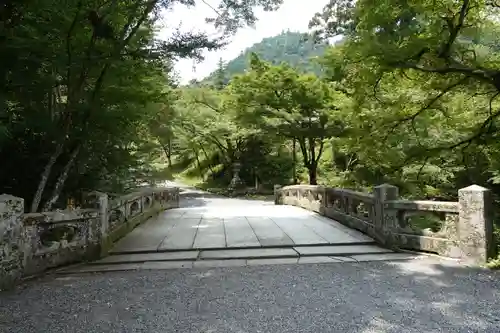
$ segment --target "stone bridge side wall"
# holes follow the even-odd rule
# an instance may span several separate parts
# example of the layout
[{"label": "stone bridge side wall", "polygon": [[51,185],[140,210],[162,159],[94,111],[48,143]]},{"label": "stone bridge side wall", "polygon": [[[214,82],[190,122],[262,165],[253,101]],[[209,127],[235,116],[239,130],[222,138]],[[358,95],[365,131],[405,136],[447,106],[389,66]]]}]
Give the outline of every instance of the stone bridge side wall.
[{"label": "stone bridge side wall", "polygon": [[492,199],[490,190],[474,185],[458,190],[458,202],[412,201],[399,199],[398,188],[387,183],[374,188],[373,193],[362,193],[344,189],[307,185],[275,186],[275,204],[285,204],[298,206],[331,218],[350,227],[361,231],[372,237],[382,245],[396,249],[406,249],[431,252],[476,263],[483,263],[495,255],[493,234]]},{"label": "stone bridge side wall", "polygon": [[120,197],[111,198],[105,193],[94,192],[88,194],[83,208],[61,211],[24,214],[24,200],[10,195],[0,195],[0,290],[6,289],[12,286],[23,277],[40,273],[48,269],[72,263],[95,259],[105,254],[114,242],[125,235],[138,225],[163,210],[179,207],[179,188],[151,188]]}]

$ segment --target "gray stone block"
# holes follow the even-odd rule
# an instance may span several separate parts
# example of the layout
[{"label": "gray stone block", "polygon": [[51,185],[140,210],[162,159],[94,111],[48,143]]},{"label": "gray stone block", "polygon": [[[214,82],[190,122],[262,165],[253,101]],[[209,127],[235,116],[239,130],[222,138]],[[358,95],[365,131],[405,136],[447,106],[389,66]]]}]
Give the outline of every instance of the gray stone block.
[{"label": "gray stone block", "polygon": [[351,245],[347,246],[313,246],[293,247],[301,256],[347,256],[355,254],[380,253],[389,253],[393,251],[386,249],[377,246],[369,245]]},{"label": "gray stone block", "polygon": [[160,262],[153,261],[149,262],[146,262],[140,265],[138,269],[154,270],[169,269],[190,268],[194,267],[193,266],[193,262],[191,261],[172,261]]},{"label": "gray stone block", "polygon": [[183,260],[194,260],[198,257],[199,251],[178,251],[176,252],[165,252],[143,253],[134,254],[114,255],[109,256],[95,262],[93,264],[123,263],[143,262],[152,261],[160,261]]},{"label": "gray stone block", "polygon": [[238,267],[245,266],[246,264],[246,260],[244,259],[230,259],[226,260],[205,260],[195,261],[193,265],[194,268],[207,268],[226,267]]},{"label": "gray stone block", "polygon": [[251,266],[258,265],[269,265],[290,264],[297,264],[298,260],[298,258],[270,258],[268,259],[248,259],[247,261],[247,265]]},{"label": "gray stone block", "polygon": [[266,249],[244,249],[224,250],[206,251],[202,251],[199,258],[206,259],[228,259],[251,258],[288,257],[298,257],[297,252],[290,248],[270,248]]}]

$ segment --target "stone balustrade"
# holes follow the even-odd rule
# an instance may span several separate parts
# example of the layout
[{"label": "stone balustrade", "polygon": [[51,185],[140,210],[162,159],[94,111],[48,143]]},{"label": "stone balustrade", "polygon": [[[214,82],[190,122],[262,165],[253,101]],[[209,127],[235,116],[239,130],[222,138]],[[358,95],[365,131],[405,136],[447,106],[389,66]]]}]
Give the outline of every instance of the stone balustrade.
[{"label": "stone balustrade", "polygon": [[369,235],[382,245],[395,249],[404,249],[430,252],[449,257],[480,263],[484,263],[495,254],[493,234],[492,202],[490,190],[474,185],[458,190],[458,202],[412,201],[399,199],[398,188],[391,185],[384,184],[374,188],[373,194],[357,192],[345,189],[309,185],[275,186],[275,203],[298,206],[316,212]]},{"label": "stone balustrade", "polygon": [[163,210],[179,207],[179,188],[149,188],[123,196],[110,198],[106,193],[93,192],[86,195],[84,207],[70,210],[38,213],[24,213],[24,200],[10,195],[0,195],[0,290],[7,288],[23,277],[40,273],[48,269],[72,263],[94,259],[106,253],[114,242],[125,235],[138,225]]}]

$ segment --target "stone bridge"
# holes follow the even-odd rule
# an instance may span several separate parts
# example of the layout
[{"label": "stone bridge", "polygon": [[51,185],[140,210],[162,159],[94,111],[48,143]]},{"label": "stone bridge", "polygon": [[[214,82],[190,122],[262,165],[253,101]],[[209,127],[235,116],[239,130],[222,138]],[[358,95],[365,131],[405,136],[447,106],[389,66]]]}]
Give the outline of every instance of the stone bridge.
[{"label": "stone bridge", "polygon": [[257,265],[266,264],[335,263],[380,260],[408,260],[419,256],[403,250],[430,252],[475,263],[484,263],[494,252],[490,192],[478,185],[459,190],[459,202],[414,201],[400,200],[397,187],[389,185],[376,186],[372,194],[318,186],[297,185],[275,188],[275,202],[270,202],[220,197],[190,188],[152,188],[116,198],[103,193],[88,194],[84,208],[55,212],[23,214],[23,199],[5,195],[0,196],[0,288],[6,288],[23,277],[54,269],[63,274],[104,271]]}]

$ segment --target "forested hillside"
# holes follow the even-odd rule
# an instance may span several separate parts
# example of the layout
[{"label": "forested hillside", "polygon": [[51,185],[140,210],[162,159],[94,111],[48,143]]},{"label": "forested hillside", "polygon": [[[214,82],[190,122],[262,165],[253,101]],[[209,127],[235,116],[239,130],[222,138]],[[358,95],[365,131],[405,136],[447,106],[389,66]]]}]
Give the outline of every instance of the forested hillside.
[{"label": "forested hillside", "polygon": [[302,72],[312,72],[321,76],[322,67],[317,63],[317,59],[324,54],[328,46],[327,42],[315,43],[310,35],[298,32],[286,31],[276,36],[265,38],[260,42],[255,44],[242,52],[239,56],[226,63],[220,63],[218,70],[213,72],[204,82],[213,82],[222,70],[225,84],[232,77],[237,74],[243,74],[250,66],[250,57],[252,53],[257,54],[260,58],[273,64],[277,65],[283,62],[288,64]]}]

